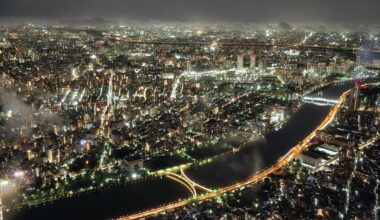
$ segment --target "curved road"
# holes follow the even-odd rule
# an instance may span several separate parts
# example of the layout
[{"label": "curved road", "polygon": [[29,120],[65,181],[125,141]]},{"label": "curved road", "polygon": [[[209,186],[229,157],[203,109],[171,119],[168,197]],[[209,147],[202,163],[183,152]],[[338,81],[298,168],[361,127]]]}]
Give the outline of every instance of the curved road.
[{"label": "curved road", "polygon": [[[213,163],[197,168],[193,168],[186,171],[188,177],[200,184],[212,188],[217,188],[232,184],[246,179],[251,175],[272,165],[282,156],[286,154],[289,150],[295,146],[314,130],[324,119],[331,109],[331,106],[317,106],[313,104],[304,104],[302,108],[280,129],[266,135],[265,138],[252,144],[248,147],[230,157],[224,158]],[[338,99],[342,93],[352,87],[352,82],[345,82],[347,83],[326,87],[319,96],[329,99]]]},{"label": "curved road", "polygon": [[[194,181],[205,187],[219,190],[203,195],[199,195],[194,200],[203,200],[257,181],[284,165],[304,148],[311,134],[329,122],[336,111],[338,105],[333,108],[326,106],[319,106],[311,104],[305,104],[282,128],[277,131],[267,134],[264,139],[252,144],[238,152],[206,165],[196,168],[192,168],[186,171],[186,175]],[[5,213],[5,219],[98,219],[114,218],[124,215],[128,218],[138,218],[179,207],[193,201],[190,192],[183,186],[167,178],[155,177],[138,182],[122,186],[117,186],[100,192],[69,199],[56,201],[46,205],[20,210],[16,212]],[[338,99],[342,93],[353,86],[352,81],[324,88],[322,96],[331,99]],[[135,215],[129,215],[144,210],[148,210]],[[256,171],[262,172],[254,176]],[[286,159],[279,160],[281,157]]]}]

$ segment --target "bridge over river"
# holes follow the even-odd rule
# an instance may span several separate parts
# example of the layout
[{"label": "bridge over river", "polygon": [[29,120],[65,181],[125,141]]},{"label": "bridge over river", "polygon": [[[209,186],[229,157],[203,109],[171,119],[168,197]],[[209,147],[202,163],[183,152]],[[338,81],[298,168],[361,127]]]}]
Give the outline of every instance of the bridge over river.
[{"label": "bridge over river", "polygon": [[262,139],[253,143],[240,143],[247,145],[241,150],[221,158],[208,164],[191,168],[177,173],[169,173],[165,176],[157,176],[134,182],[129,184],[111,187],[95,193],[86,194],[76,197],[56,201],[43,205],[5,213],[4,219],[83,219],[138,218],[179,207],[194,201],[203,200],[257,181],[284,165],[302,151],[315,131],[322,128],[330,122],[338,108],[344,92],[354,86],[352,81],[335,84],[322,89],[318,94],[312,94],[308,97],[316,97],[327,100],[335,100],[327,105],[314,104],[312,99],[304,104],[281,129],[269,133]]}]

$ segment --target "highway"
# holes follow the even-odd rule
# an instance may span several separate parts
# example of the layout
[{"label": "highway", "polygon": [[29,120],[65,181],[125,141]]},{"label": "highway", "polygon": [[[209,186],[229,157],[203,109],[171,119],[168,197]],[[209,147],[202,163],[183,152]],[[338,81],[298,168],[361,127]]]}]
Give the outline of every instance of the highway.
[{"label": "highway", "polygon": [[323,88],[323,95],[330,99],[340,99],[334,107],[328,106],[320,106],[312,104],[304,104],[298,112],[279,130],[266,134],[264,139],[251,144],[242,144],[238,151],[217,158],[210,163],[189,168],[185,170],[179,170],[169,178],[164,174],[133,182],[125,185],[115,186],[89,194],[57,201],[36,207],[21,210],[11,213],[5,213],[5,218],[10,220],[23,219],[108,219],[112,218],[129,219],[134,219],[152,215],[184,206],[192,202],[205,200],[259,181],[284,166],[288,161],[293,159],[303,150],[308,147],[308,141],[314,136],[316,131],[326,126],[332,119],[346,95],[345,91],[353,86],[353,82]]},{"label": "highway", "polygon": [[119,218],[124,220],[127,219],[137,219],[157,214],[162,212],[166,212],[180,207],[185,206],[191,203],[206,200],[223,194],[246,186],[257,182],[262,180],[269,175],[285,166],[288,162],[296,158],[302,151],[306,149],[310,146],[309,141],[315,136],[317,131],[321,130],[327,126],[333,119],[346,97],[348,93],[346,90],[339,98],[337,103],[332,107],[330,111],[320,124],[308,135],[300,142],[295,146],[284,156],[276,163],[268,168],[262,171],[257,174],[250,177],[244,181],[239,182],[229,186],[225,187],[219,189],[203,195],[200,195],[194,198],[177,202],[164,206],[159,207],[135,214],[126,216]]}]

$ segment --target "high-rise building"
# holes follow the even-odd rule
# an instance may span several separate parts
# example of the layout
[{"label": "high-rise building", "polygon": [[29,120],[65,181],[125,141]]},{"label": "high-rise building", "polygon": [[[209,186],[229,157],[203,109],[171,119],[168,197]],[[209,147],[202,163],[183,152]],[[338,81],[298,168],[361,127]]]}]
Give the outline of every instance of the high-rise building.
[{"label": "high-rise building", "polygon": [[243,69],[244,65],[244,59],[243,55],[238,55],[237,58],[237,69],[239,70]]},{"label": "high-rise building", "polygon": [[145,151],[148,152],[150,151],[150,147],[149,143],[146,142],[145,145]]},{"label": "high-rise building", "polygon": [[3,220],[3,193],[1,188],[0,193],[0,220]]},{"label": "high-rise building", "polygon": [[358,110],[360,106],[360,94],[361,86],[361,82],[360,80],[356,80],[355,83],[355,92],[354,97],[355,95],[354,100],[354,111]]},{"label": "high-rise building", "polygon": [[57,155],[56,159],[57,163],[60,163],[61,156],[60,149],[57,150]]},{"label": "high-rise building", "polygon": [[39,177],[40,175],[39,169],[37,166],[34,170],[34,173],[36,177]]},{"label": "high-rise building", "polygon": [[361,61],[361,58],[359,54],[357,54],[356,57],[356,64],[357,66],[360,65]]},{"label": "high-rise building", "polygon": [[252,72],[254,72],[256,67],[256,55],[254,54],[250,56],[250,68]]},{"label": "high-rise building", "polygon": [[267,69],[267,59],[263,58],[265,59],[260,59],[258,65],[258,69],[260,73],[265,73]]},{"label": "high-rise building", "polygon": [[359,109],[360,105],[360,98],[361,82],[360,80],[356,80],[355,83],[355,87],[351,92],[349,103],[349,109],[352,111],[357,111]]},{"label": "high-rise building", "polygon": [[53,162],[53,151],[54,150],[50,149],[48,151],[48,162],[51,163]]},{"label": "high-rise building", "polygon": [[268,57],[266,57],[263,59],[264,71],[266,71],[268,67]]},{"label": "high-rise building", "polygon": [[219,107],[216,107],[212,109],[212,113],[215,115],[217,115],[219,112]]},{"label": "high-rise building", "polygon": [[97,112],[97,105],[98,104],[94,103],[94,105],[93,109],[94,107],[93,111],[94,109],[93,114],[93,122],[96,122]]},{"label": "high-rise building", "polygon": [[258,63],[258,69],[259,73],[263,73],[264,71],[264,64],[262,59],[260,59]]},{"label": "high-rise building", "polygon": [[191,70],[191,65],[190,61],[186,61],[186,74],[190,74]]},{"label": "high-rise building", "polygon": [[29,148],[27,151],[27,156],[28,160],[32,160],[33,156],[33,154],[31,150]]}]

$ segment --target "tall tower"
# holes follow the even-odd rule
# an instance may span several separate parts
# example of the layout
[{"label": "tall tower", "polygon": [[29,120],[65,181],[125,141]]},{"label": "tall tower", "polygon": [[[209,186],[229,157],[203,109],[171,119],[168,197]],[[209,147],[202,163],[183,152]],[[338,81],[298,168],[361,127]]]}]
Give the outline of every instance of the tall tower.
[{"label": "tall tower", "polygon": [[239,70],[243,69],[244,63],[244,59],[243,55],[238,55],[237,58],[237,70]]},{"label": "tall tower", "polygon": [[361,84],[362,84],[361,80],[355,80],[355,86],[354,101],[354,111],[357,111],[359,109],[360,105],[360,98]]}]

